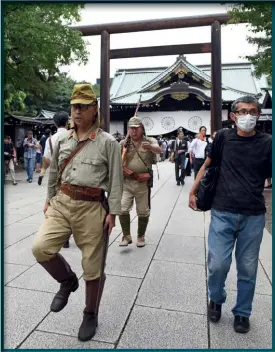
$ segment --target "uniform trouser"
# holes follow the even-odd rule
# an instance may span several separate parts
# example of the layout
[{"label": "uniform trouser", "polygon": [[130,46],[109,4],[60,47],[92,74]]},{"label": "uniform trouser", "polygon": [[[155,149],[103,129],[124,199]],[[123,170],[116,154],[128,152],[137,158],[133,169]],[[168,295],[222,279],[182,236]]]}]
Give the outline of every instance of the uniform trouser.
[{"label": "uniform trouser", "polygon": [[150,213],[149,200],[149,193],[147,182],[138,182],[129,178],[125,178],[124,183],[123,193],[121,203],[121,211],[122,215],[128,215],[132,209],[134,200],[136,204],[136,210],[138,217],[149,217]]},{"label": "uniform trouser", "polygon": [[48,165],[46,163],[46,158],[44,157],[42,157],[42,165],[41,169],[40,176],[44,177],[47,169],[48,167]]},{"label": "uniform trouser", "polygon": [[[175,160],[175,177],[177,182],[184,181],[185,177],[185,157],[183,154],[182,156]],[[179,170],[181,170],[180,176],[179,174]]]},{"label": "uniform trouser", "polygon": [[43,262],[51,260],[60,250],[67,239],[73,234],[76,244],[82,253],[82,265],[84,273],[83,278],[87,281],[98,279],[100,276],[101,265],[102,261],[104,240],[103,235],[103,226],[106,215],[106,212],[100,202],[94,202],[74,200],[60,191],[55,197],[51,199],[49,207],[45,215],[45,218],[34,241],[32,249],[34,256],[38,262]]},{"label": "uniform trouser", "polygon": [[[6,164],[5,163],[6,168],[4,169],[6,170],[7,167],[8,169],[10,173],[11,178],[13,182],[16,182],[15,175],[14,163],[13,159],[10,159],[8,165],[6,166]],[[5,174],[6,176],[6,173]]]},{"label": "uniform trouser", "polygon": [[195,158],[193,159],[194,161],[194,177],[196,180],[196,177],[200,169],[204,163],[205,160],[200,158]]}]

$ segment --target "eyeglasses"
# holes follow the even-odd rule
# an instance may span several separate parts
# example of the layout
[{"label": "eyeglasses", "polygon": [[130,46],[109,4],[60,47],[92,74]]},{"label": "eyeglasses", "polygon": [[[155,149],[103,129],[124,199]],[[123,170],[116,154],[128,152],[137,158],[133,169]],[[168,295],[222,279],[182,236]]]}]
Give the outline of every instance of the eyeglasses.
[{"label": "eyeglasses", "polygon": [[97,104],[98,103],[94,103],[90,104],[74,104],[70,105],[72,110],[76,110],[78,109],[82,111],[84,111],[88,110],[88,108],[92,106],[96,106]]},{"label": "eyeglasses", "polygon": [[253,109],[249,111],[245,109],[242,109],[235,112],[238,113],[240,115],[245,115],[249,114],[253,116],[258,116],[259,114],[258,110],[254,109]]}]

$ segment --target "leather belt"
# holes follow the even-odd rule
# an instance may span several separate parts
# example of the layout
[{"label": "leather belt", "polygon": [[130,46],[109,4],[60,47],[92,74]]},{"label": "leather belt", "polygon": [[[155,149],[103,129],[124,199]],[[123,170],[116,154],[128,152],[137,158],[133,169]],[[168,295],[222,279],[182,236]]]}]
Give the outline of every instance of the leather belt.
[{"label": "leather belt", "polygon": [[60,190],[71,198],[75,200],[92,201],[102,202],[104,199],[104,192],[102,189],[98,188],[85,187],[81,186],[66,184],[62,184],[60,188]]}]

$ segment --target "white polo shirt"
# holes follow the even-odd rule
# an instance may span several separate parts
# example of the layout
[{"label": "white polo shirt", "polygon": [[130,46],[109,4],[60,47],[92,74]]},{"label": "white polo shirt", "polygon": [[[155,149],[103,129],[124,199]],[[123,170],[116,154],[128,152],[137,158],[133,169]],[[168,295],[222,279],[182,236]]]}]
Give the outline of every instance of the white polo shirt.
[{"label": "white polo shirt", "polygon": [[[190,145],[189,152],[191,152],[193,153],[195,158],[200,159],[205,159],[205,149],[207,145],[207,142],[205,141],[200,140],[202,139],[195,138]],[[213,143],[212,142],[211,138],[208,138],[209,143]]]},{"label": "white polo shirt", "polygon": [[49,138],[51,138],[52,146],[53,150],[55,145],[55,144],[59,136],[64,133],[68,131],[66,128],[58,128],[57,132],[52,136],[47,139],[46,142],[44,153],[44,155],[43,156],[48,159],[51,160],[52,157],[51,152],[49,141]]}]

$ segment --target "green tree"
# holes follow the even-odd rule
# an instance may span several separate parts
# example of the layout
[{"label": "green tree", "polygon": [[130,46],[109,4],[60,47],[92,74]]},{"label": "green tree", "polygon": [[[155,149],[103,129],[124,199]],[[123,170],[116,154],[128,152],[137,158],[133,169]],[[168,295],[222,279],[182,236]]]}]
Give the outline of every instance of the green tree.
[{"label": "green tree", "polygon": [[248,42],[257,46],[257,52],[255,55],[245,56],[255,67],[255,75],[258,77],[265,74],[271,78],[272,72],[272,3],[264,3],[252,3],[234,4],[228,12],[232,17],[230,23],[245,22],[252,33],[252,35],[247,38]]},{"label": "green tree", "polygon": [[43,3],[27,4],[14,3],[3,5],[4,13],[4,84],[5,108],[9,111],[13,106],[22,100],[22,92],[29,96],[35,104],[42,101],[47,94],[50,81],[54,82],[59,73],[59,68],[64,65],[70,65],[72,62],[87,63],[88,55],[85,42],[82,37],[80,32],[73,30],[70,26],[80,20],[79,10],[85,5],[60,3],[50,4]]}]

